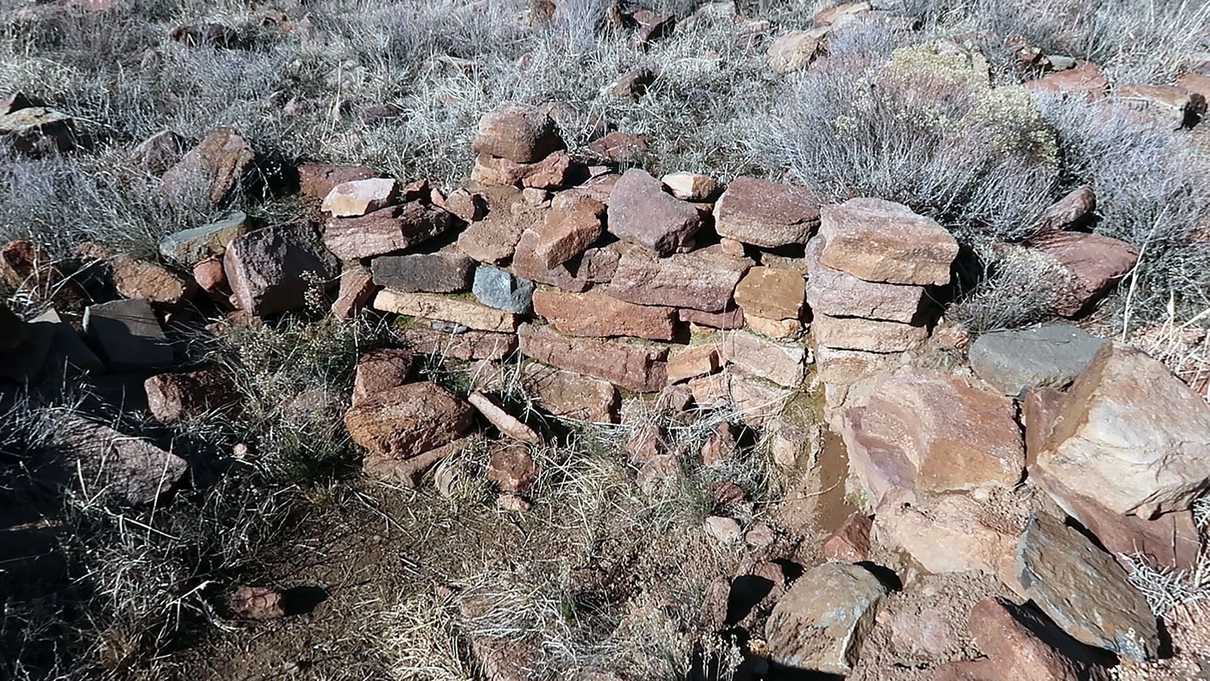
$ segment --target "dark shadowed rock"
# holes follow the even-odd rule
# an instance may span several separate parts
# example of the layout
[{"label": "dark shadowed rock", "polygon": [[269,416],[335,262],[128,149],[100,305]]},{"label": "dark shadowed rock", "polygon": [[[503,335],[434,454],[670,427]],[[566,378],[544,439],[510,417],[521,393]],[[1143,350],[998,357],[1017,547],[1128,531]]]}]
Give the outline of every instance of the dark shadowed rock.
[{"label": "dark shadowed rock", "polygon": [[64,113],[43,107],[26,107],[0,116],[0,139],[11,145],[14,150],[24,155],[36,158],[69,151],[76,146],[75,126],[72,118]]},{"label": "dark shadowed rock", "polygon": [[187,139],[169,130],[165,130],[154,134],[138,145],[132,153],[132,160],[150,175],[161,175],[181,160],[188,147]]},{"label": "dark shadowed rock", "polygon": [[379,394],[405,384],[415,362],[415,355],[411,350],[400,348],[384,348],[367,352],[358,359],[354,372],[353,403],[374,399]]},{"label": "dark shadowed rock", "polygon": [[239,398],[232,383],[227,376],[217,369],[204,369],[196,371],[181,373],[160,374],[146,379],[144,386],[147,396],[149,412],[162,424],[171,424],[198,417],[215,410],[228,409],[237,403]]},{"label": "dark shadowed rock", "polygon": [[188,464],[184,459],[145,440],[120,433],[106,426],[75,418],[64,424],[61,432],[89,485],[89,491],[94,494],[102,490],[130,506],[149,506],[171,491],[187,472]]},{"label": "dark shadowed rock", "polygon": [[1019,581],[1032,601],[1069,635],[1087,645],[1103,648],[1137,661],[1153,660],[1159,652],[1160,642],[1156,619],[1144,597],[1128,582],[1126,573],[1110,555],[1100,550],[1076,530],[1049,516],[1035,515],[1030,521],[1018,545],[1016,563]]},{"label": "dark shadowed rock", "polygon": [[475,263],[468,257],[456,252],[437,252],[439,253],[380,257],[373,260],[372,269],[375,284],[400,291],[412,292],[455,293],[470,289]]},{"label": "dark shadowed rock", "polygon": [[85,311],[84,328],[87,337],[102,354],[107,366],[113,371],[123,371],[166,367],[173,363],[174,353],[150,304],[144,300],[118,300],[89,306]]}]

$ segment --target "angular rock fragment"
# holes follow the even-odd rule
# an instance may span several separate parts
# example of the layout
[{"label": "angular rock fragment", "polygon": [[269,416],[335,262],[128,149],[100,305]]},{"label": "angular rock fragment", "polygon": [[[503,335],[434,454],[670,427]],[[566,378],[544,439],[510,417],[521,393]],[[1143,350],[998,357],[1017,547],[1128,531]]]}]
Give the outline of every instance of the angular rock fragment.
[{"label": "angular rock fragment", "polygon": [[742,176],[731,183],[716,204],[714,213],[716,230],[720,235],[744,243],[767,248],[773,248],[795,244],[804,244],[820,224],[820,211],[823,199],[810,187],[777,183]]},{"label": "angular rock fragment", "polygon": [[482,331],[509,332],[516,330],[518,322],[514,314],[483,305],[477,302],[435,294],[423,293],[408,293],[384,289],[377,294],[372,305],[375,309],[386,312],[454,323]]},{"label": "angular rock fragment", "polygon": [[527,356],[544,363],[571,371],[604,379],[625,389],[637,392],[658,392],[666,382],[665,360],[668,348],[629,343],[563,336],[547,328],[525,323],[518,331],[521,352]]},{"label": "angular rock fragment", "polygon": [[540,316],[548,320],[560,332],[568,335],[598,337],[627,336],[657,340],[673,340],[678,329],[675,309],[637,305],[594,292],[579,294],[548,290],[539,290],[533,295],[534,310]]}]

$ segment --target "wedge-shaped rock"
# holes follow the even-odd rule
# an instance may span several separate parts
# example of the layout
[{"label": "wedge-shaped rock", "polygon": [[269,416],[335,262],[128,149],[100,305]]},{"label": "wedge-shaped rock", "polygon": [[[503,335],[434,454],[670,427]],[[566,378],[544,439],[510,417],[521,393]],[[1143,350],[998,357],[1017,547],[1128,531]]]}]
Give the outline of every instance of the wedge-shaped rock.
[{"label": "wedge-shaped rock", "polygon": [[650,345],[563,336],[548,328],[525,323],[518,332],[521,352],[528,357],[550,365],[606,380],[622,388],[636,392],[655,392],[663,388],[666,381],[666,347]]},{"label": "wedge-shaped rock", "polygon": [[1031,519],[1018,544],[1016,559],[1017,576],[1028,597],[1069,635],[1085,644],[1110,650],[1119,655],[1138,661],[1154,659],[1159,652],[1160,642],[1156,618],[1144,597],[1129,583],[1126,572],[1111,556],[1098,548],[1078,531],[1051,517],[1038,514]]},{"label": "wedge-shaped rock", "polygon": [[735,331],[724,334],[721,350],[722,357],[726,362],[739,365],[749,373],[786,387],[798,387],[804,379],[806,356],[806,349],[801,344],[791,343],[779,343],[746,331]]},{"label": "wedge-shaped rock", "polygon": [[406,459],[447,444],[467,434],[473,426],[473,409],[444,389],[428,381],[405,385],[381,392],[373,399],[362,400],[346,412],[345,423],[352,440],[373,455],[398,459]]},{"label": "wedge-shaped rock", "polygon": [[90,495],[102,492],[113,495],[123,503],[135,506],[149,506],[173,489],[188,471],[188,463],[182,458],[143,439],[120,433],[106,426],[71,417],[63,426],[60,433],[80,467],[80,473]]},{"label": "wedge-shaped rock", "polygon": [[848,674],[856,663],[864,640],[874,626],[878,608],[886,590],[875,576],[861,566],[838,563],[826,563],[804,574],[776,604],[766,623],[765,632],[772,661],[797,671],[831,674]]},{"label": "wedge-shaped rock", "polygon": [[703,215],[697,206],[678,199],[665,192],[661,183],[645,171],[633,168],[626,171],[613,189],[608,206],[608,230],[620,239],[643,246],[661,256],[667,256],[688,243],[703,224]]},{"label": "wedge-shaped rock", "polygon": [[518,324],[516,315],[472,301],[437,294],[400,292],[385,288],[376,295],[373,306],[377,310],[427,319],[450,322],[481,331],[510,332],[516,330]]},{"label": "wedge-shaped rock", "polygon": [[1188,510],[1193,500],[1210,487],[1210,410],[1198,394],[1169,372],[1162,363],[1137,350],[1115,344],[1106,344],[1070,389],[1045,450],[1038,455],[1037,468],[1073,492],[1094,499],[1115,513],[1151,518],[1165,512]]},{"label": "wedge-shaped rock", "polygon": [[729,308],[736,285],[751,265],[751,261],[732,257],[706,249],[659,258],[642,249],[631,249],[622,255],[609,286],[610,295],[637,304],[687,308],[709,312],[721,312]]},{"label": "wedge-shaped rock", "polygon": [[426,205],[418,201],[414,201],[400,205],[387,207],[356,218],[334,218],[327,221],[324,232],[324,242],[330,251],[342,260],[353,260],[373,257],[404,250],[445,232],[451,224],[450,215],[441,209]]},{"label": "wedge-shaped rock", "polygon": [[671,340],[675,337],[678,326],[675,310],[671,308],[636,305],[600,293],[592,292],[580,294],[549,290],[540,290],[535,293],[533,299],[535,312],[550,322],[560,332],[568,335],[598,337],[627,336],[657,340]]},{"label": "wedge-shaped rock", "polygon": [[117,300],[88,306],[85,311],[83,326],[86,336],[100,352],[110,370],[118,372],[153,368],[162,368],[172,365],[174,358],[173,348],[164,333],[156,314],[146,300]]},{"label": "wedge-shaped rock", "polygon": [[1023,446],[1013,401],[962,379],[931,371],[907,371],[884,378],[875,385],[866,404],[845,410],[842,431],[853,471],[876,504],[893,487],[935,492],[968,490],[995,485],[1010,487],[1018,482],[1024,469]]},{"label": "wedge-shaped rock", "polygon": [[944,285],[949,283],[951,266],[958,253],[958,242],[941,225],[901,204],[874,198],[855,198],[838,205],[825,206],[821,210],[819,236],[823,241],[818,260],[825,266],[848,273],[866,281],[899,284],[926,285]]},{"label": "wedge-shaped rock", "polygon": [[229,128],[219,128],[210,132],[178,162],[166,171],[161,178],[161,188],[174,204],[192,206],[198,206],[206,204],[219,205],[233,195],[254,165],[256,157],[249,143],[234,130]]},{"label": "wedge-shaped rock", "polygon": [[667,377],[669,384],[677,383],[684,380],[712,374],[721,368],[720,343],[706,343],[672,350],[669,355],[667,371]]},{"label": "wedge-shaped rock", "polygon": [[532,228],[536,233],[533,246],[533,254],[544,268],[553,268],[579,256],[600,237],[604,230],[603,221],[607,211],[603,203],[583,194],[571,194],[558,196],[552,203],[552,208],[543,221]]},{"label": "wedge-shaped rock", "polygon": [[853,317],[918,324],[924,321],[927,300],[924,287],[919,286],[890,284],[866,281],[850,274],[822,265],[819,261],[819,252],[823,244],[823,239],[815,238],[808,243],[805,258],[808,276],[806,286],[806,301],[813,313],[835,317]]},{"label": "wedge-shaped rock", "polygon": [[794,244],[805,244],[820,223],[821,196],[809,187],[777,183],[741,176],[731,183],[719,199],[714,210],[716,232],[721,235],[741,242],[767,248],[773,248]]}]

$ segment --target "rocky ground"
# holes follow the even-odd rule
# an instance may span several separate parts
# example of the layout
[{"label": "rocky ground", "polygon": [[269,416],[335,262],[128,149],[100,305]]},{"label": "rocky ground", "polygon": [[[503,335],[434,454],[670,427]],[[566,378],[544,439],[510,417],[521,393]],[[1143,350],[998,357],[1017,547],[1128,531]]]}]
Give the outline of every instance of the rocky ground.
[{"label": "rocky ground", "polygon": [[973,681],[1210,678],[1210,631],[1201,612],[1210,596],[1210,340],[1210,151],[1203,119],[1210,90],[1210,8],[1111,1],[1040,8],[988,2],[704,3],[591,0],[251,3],[73,1],[20,3],[3,17],[0,120],[0,676],[17,679],[733,680],[826,678]]}]

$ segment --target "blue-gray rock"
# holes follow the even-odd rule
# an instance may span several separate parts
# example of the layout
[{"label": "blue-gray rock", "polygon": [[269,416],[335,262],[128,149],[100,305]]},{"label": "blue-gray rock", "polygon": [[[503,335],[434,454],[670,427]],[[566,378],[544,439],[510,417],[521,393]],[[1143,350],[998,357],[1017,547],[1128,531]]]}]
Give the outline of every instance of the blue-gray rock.
[{"label": "blue-gray rock", "polygon": [[173,363],[174,353],[150,304],[146,300],[126,299],[92,305],[85,309],[84,328],[87,337],[99,351],[111,371],[127,371],[168,367]]},{"label": "blue-gray rock", "polygon": [[201,261],[213,256],[222,256],[230,242],[247,231],[248,218],[246,214],[240,211],[234,211],[218,221],[197,227],[176,232],[165,237],[160,241],[159,248],[161,255],[180,264],[191,267]]},{"label": "blue-gray rock", "polygon": [[1089,365],[1098,351],[1106,341],[1069,324],[1050,324],[1027,329],[989,333],[978,337],[970,347],[969,358],[972,367],[978,376],[1007,395],[1018,396],[1026,389],[1036,387],[1065,387]]},{"label": "blue-gray rock", "polygon": [[532,281],[517,277],[506,271],[492,266],[482,265],[476,270],[472,290],[479,302],[489,307],[517,314],[528,314],[532,306],[532,298],[535,286]]}]

